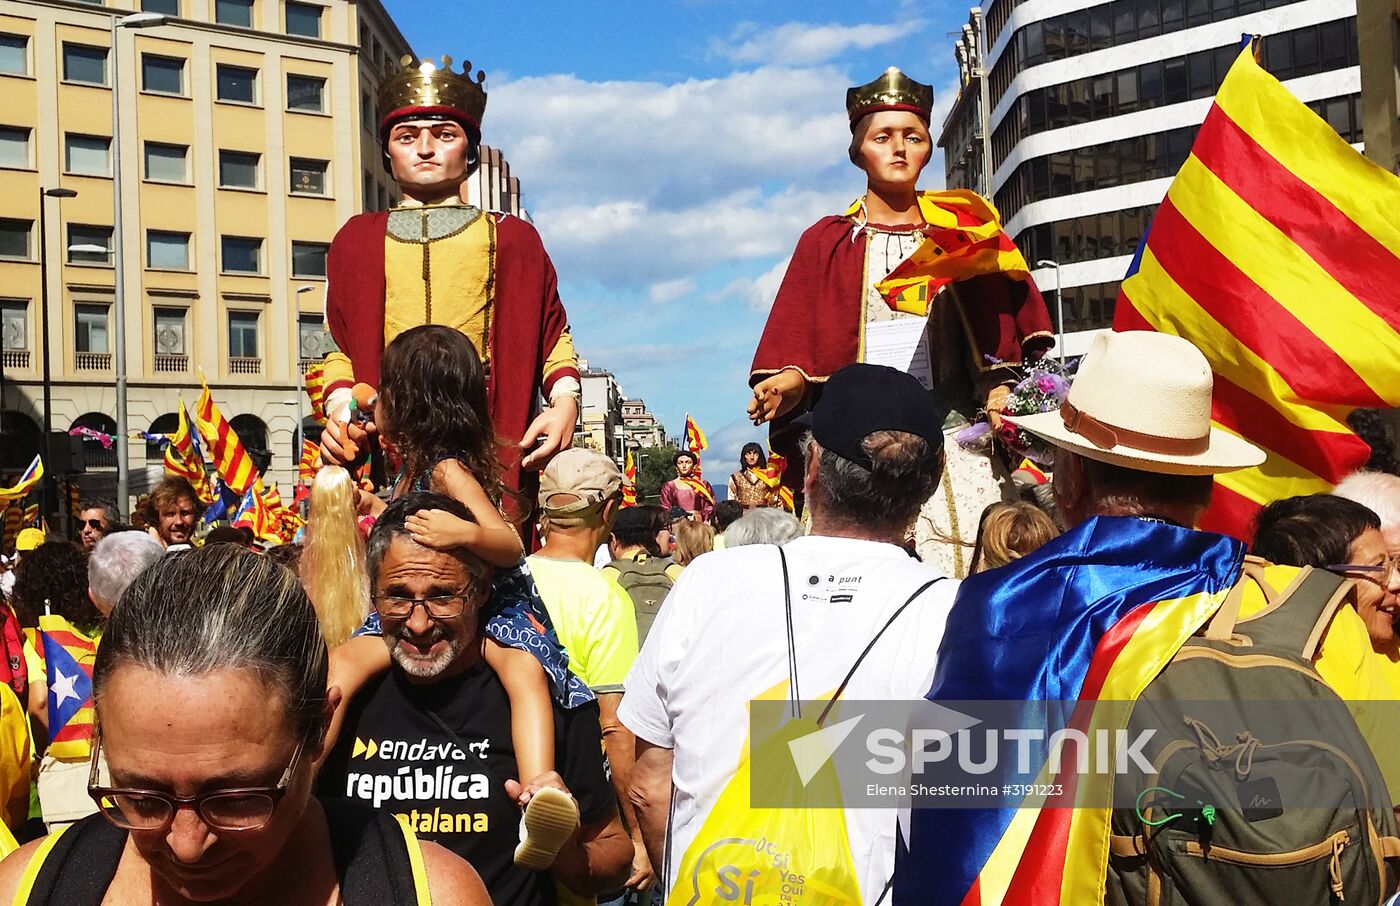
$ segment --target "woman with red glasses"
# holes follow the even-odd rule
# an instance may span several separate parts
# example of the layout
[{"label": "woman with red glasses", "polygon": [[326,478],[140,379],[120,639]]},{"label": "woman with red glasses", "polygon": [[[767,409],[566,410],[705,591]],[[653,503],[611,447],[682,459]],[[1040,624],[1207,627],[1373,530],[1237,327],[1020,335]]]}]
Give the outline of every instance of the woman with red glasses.
[{"label": "woman with red glasses", "polygon": [[485,889],[470,865],[438,846],[420,842],[390,815],[312,797],[314,766],[322,754],[326,722],[340,693],[327,687],[327,654],[314,610],[294,575],[271,560],[233,545],[213,545],[162,560],[137,577],[112,615],[90,680],[99,729],[92,747],[88,791],[100,812],[22,848],[0,863],[0,902],[94,906],[103,903],[174,906],[196,903],[348,904],[488,903]]}]

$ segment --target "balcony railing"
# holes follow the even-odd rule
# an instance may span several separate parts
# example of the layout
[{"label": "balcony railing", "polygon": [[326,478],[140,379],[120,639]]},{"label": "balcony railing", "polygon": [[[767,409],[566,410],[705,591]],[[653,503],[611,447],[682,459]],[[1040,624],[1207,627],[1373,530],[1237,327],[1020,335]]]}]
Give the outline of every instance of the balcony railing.
[{"label": "balcony railing", "polygon": [[111,370],[112,357],[110,352],[87,352],[79,351],[75,352],[74,367],[76,371],[104,371]]},{"label": "balcony railing", "polygon": [[30,354],[29,350],[3,350],[3,365],[5,369],[28,369],[30,366]]},{"label": "balcony railing", "polygon": [[319,358],[311,359],[301,358],[298,363],[302,374],[306,374],[310,368],[314,365],[320,364],[324,362],[324,358]]},{"label": "balcony railing", "polygon": [[230,357],[228,370],[231,375],[256,375],[261,374],[262,368],[260,357]]},{"label": "balcony railing", "polygon": [[88,469],[115,469],[117,465],[117,449],[113,448],[103,448],[99,443],[83,443],[84,466]]},{"label": "balcony railing", "polygon": [[153,362],[153,369],[155,373],[184,373],[189,371],[189,363],[188,356],[184,354],[155,354]]}]

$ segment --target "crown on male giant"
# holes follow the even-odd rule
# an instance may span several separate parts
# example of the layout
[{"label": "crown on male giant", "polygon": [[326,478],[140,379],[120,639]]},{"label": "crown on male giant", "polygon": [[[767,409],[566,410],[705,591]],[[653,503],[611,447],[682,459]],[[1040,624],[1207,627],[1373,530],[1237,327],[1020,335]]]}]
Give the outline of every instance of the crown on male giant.
[{"label": "crown on male giant", "polygon": [[460,73],[452,71],[453,59],[447,55],[442,56],[440,65],[430,58],[419,59],[406,54],[400,61],[403,69],[382,84],[377,94],[377,110],[380,134],[385,134],[395,121],[413,118],[442,118],[456,120],[473,131],[478,139],[487,99],[484,88],[485,72],[479,70],[473,80],[470,61],[466,61]]},{"label": "crown on male giant", "polygon": [[886,110],[901,110],[915,113],[926,121],[930,120],[934,99],[932,86],[912,80],[896,67],[891,66],[872,82],[848,89],[846,97],[846,106],[849,120],[853,128],[860,119],[868,114]]}]

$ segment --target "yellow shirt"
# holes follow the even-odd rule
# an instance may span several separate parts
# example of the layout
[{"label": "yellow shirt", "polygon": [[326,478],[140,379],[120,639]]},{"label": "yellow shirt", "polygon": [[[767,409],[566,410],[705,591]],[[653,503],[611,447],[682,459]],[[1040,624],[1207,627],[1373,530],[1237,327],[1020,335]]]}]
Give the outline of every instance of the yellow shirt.
[{"label": "yellow shirt", "polygon": [[30,772],[31,752],[28,720],[25,707],[8,684],[0,684],[0,804],[3,808],[3,828],[0,828],[0,857],[17,848],[9,829],[18,827],[28,818],[29,806]]},{"label": "yellow shirt", "polygon": [[559,639],[569,656],[571,670],[597,693],[622,692],[624,680],[639,651],[635,610],[631,597],[614,581],[590,564],[579,561],[551,559],[537,554],[527,558],[528,565]]}]

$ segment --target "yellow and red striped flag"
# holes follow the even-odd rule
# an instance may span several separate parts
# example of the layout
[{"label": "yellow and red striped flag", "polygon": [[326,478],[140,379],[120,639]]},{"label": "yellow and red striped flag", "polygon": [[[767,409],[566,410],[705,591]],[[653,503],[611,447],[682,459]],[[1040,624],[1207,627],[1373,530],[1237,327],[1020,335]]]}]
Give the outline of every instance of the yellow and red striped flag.
[{"label": "yellow and red striped flag", "polygon": [[24,507],[22,527],[34,527],[43,529],[47,532],[47,526],[41,518],[40,511],[40,506],[37,502]]},{"label": "yellow and red striped flag", "polygon": [[307,369],[304,376],[305,384],[305,391],[310,401],[313,416],[320,424],[325,424],[326,420],[325,405],[325,383],[324,366],[322,362],[318,361],[311,364]]},{"label": "yellow and red striped flag", "polygon": [[793,490],[782,483],[783,475],[787,468],[787,458],[770,450],[768,462],[766,466],[757,469],[758,474],[761,479],[770,489],[775,491],[780,502],[789,512],[795,511],[795,500]]},{"label": "yellow and red striped flag", "polygon": [[276,513],[269,505],[266,496],[266,491],[258,480],[245,494],[238,510],[231,523],[233,527],[248,527],[258,540],[265,541],[278,542],[282,541],[281,522]]},{"label": "yellow and red striped flag", "polygon": [[704,433],[691,416],[687,414],[685,426],[685,451],[698,454],[708,448],[708,442]]},{"label": "yellow and red striped flag", "polygon": [[1174,180],[1121,287],[1113,328],[1154,330],[1181,335],[1203,350],[1214,371],[1213,421],[1265,449],[1268,459],[1260,467],[1217,477],[1214,499],[1201,527],[1246,538],[1259,507],[1282,497],[1323,492],[1366,461],[1369,448],[1347,426],[1345,418],[1354,408],[1400,406],[1400,222],[1393,213],[1400,202],[1400,179],[1367,160],[1261,67],[1251,46],[1243,51],[1226,76],[1188,158]]},{"label": "yellow and red striped flag", "polygon": [[202,382],[202,390],[198,400],[195,416],[199,432],[207,444],[214,463],[225,484],[234,491],[240,494],[246,493],[252,486],[257,474],[252,462],[236,433],[220,412],[214,402],[207,384]]},{"label": "yellow and red striped flag", "polygon": [[7,488],[0,488],[0,500],[16,500],[24,497],[33,489],[44,476],[44,468],[41,457],[37,454],[15,485]]},{"label": "yellow and red striped flag", "polygon": [[185,405],[180,401],[177,430],[169,436],[164,458],[164,468],[167,474],[183,477],[190,482],[203,502],[207,504],[214,501],[216,493],[208,477],[202,455],[195,438],[191,431]]},{"label": "yellow and red striped flag", "polygon": [[0,538],[0,552],[13,550],[19,533],[24,526],[25,511],[22,504],[7,504],[3,514],[3,534]]},{"label": "yellow and red striped flag", "polygon": [[308,438],[303,438],[301,455],[298,465],[298,478],[301,483],[309,485],[314,481],[315,476],[321,465],[321,448],[316,442]]},{"label": "yellow and red striped flag", "polygon": [[48,689],[49,754],[65,761],[85,760],[89,757],[93,728],[92,676],[97,643],[74,627],[61,616],[45,613],[37,619]]},{"label": "yellow and red striped flag", "polygon": [[624,481],[622,489],[622,507],[635,507],[637,503],[637,490],[636,486],[637,476],[637,471],[632,452],[630,448],[626,453],[624,471]]}]

